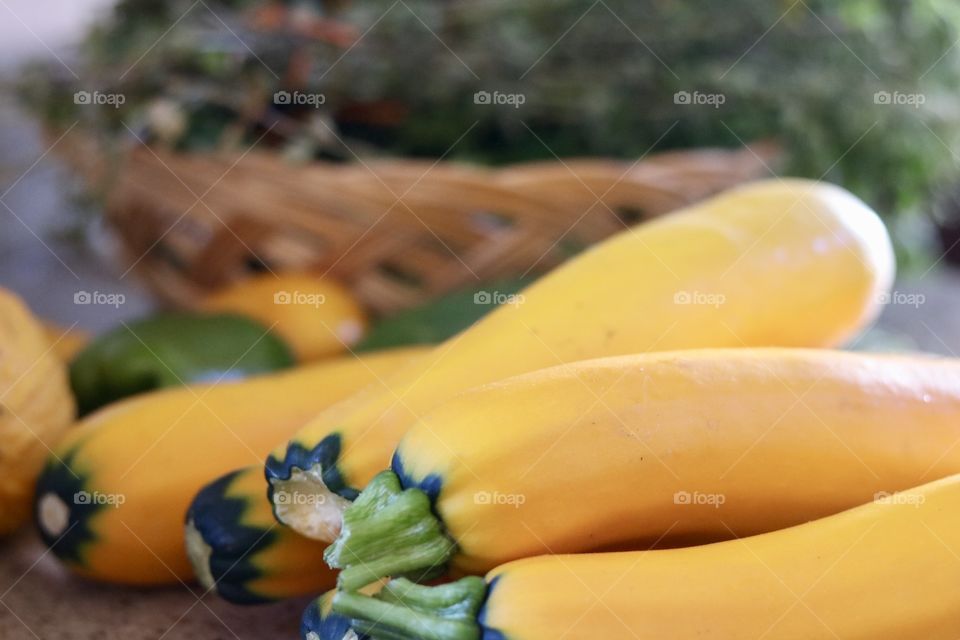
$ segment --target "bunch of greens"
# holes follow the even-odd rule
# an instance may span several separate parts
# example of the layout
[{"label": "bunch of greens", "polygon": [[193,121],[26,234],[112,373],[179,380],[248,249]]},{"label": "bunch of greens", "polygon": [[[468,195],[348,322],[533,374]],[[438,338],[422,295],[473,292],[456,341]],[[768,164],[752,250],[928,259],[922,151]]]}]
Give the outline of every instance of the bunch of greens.
[{"label": "bunch of greens", "polygon": [[[946,0],[814,0],[665,2],[658,0],[446,0],[369,0],[353,2],[224,0],[120,0],[112,14],[90,34],[81,53],[81,79],[34,68],[24,75],[23,92],[50,124],[63,127],[78,121],[107,140],[140,139],[185,150],[258,144],[271,145],[299,158],[343,158],[375,153],[457,158],[491,163],[581,155],[639,156],[649,150],[714,145],[732,146],[767,137],[780,141],[787,154],[785,172],[841,182],[887,213],[907,210],[925,201],[940,180],[955,178],[953,148],[960,130],[960,117],[952,97],[960,79],[960,6]],[[123,105],[76,105],[70,98],[78,89],[123,93]],[[307,102],[277,100],[278,90],[308,96]]]}]

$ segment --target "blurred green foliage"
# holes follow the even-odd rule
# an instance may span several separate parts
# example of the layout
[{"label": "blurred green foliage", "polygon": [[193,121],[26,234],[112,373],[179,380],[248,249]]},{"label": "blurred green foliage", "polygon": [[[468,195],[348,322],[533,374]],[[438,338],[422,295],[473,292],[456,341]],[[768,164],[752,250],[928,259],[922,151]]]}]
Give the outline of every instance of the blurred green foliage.
[{"label": "blurred green foliage", "polygon": [[[145,139],[191,149],[247,144],[260,138],[299,157],[351,158],[356,154],[385,153],[466,159],[490,163],[580,155],[639,156],[653,149],[738,144],[767,137],[780,140],[788,154],[783,172],[841,182],[889,215],[921,206],[941,182],[956,179],[955,147],[960,126],[956,95],[960,82],[960,5],[946,0],[669,1],[665,0],[447,0],[370,0],[352,3],[160,0],[120,0],[112,16],[91,33],[84,48],[82,80],[51,78],[51,68],[35,69],[24,74],[23,92],[50,122],[66,126],[79,118],[92,130],[126,139],[130,129]],[[67,99],[77,87],[122,92],[128,99],[120,108],[80,108]],[[323,108],[274,104],[273,93],[280,89],[323,93]],[[522,105],[475,103],[477,91],[523,95]],[[722,96],[722,104],[676,104],[677,92]],[[286,11],[282,24],[265,24],[260,10]],[[357,36],[347,43],[328,34],[352,31]]]}]

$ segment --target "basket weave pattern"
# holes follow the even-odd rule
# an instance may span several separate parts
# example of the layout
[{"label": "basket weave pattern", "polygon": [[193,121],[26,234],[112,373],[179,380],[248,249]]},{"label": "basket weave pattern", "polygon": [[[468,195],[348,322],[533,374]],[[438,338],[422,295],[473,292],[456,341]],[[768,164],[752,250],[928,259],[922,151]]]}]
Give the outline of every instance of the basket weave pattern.
[{"label": "basket weave pattern", "polygon": [[240,278],[253,269],[309,269],[332,275],[349,286],[367,307],[381,313],[412,306],[444,292],[498,278],[546,270],[580,249],[638,222],[668,212],[736,184],[765,175],[776,151],[766,144],[739,150],[697,150],[653,155],[636,162],[591,159],[522,164],[495,170],[444,162],[396,161],[292,165],[270,153],[252,152],[242,155],[185,155],[139,147],[128,155],[109,192],[108,217],[136,269],[161,298],[178,306],[192,307],[206,292]]}]

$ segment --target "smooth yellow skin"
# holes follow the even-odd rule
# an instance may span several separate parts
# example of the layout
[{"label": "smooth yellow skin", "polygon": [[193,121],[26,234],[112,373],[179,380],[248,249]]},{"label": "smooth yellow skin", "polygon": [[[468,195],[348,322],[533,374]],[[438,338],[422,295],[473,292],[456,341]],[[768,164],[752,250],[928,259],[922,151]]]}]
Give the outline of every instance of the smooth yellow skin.
[{"label": "smooth yellow skin", "polygon": [[277,333],[294,351],[299,361],[306,362],[342,353],[362,339],[367,323],[364,311],[346,288],[331,279],[304,273],[283,273],[276,275],[268,273],[246,279],[210,296],[201,306],[208,311],[240,313],[259,321]]},{"label": "smooth yellow skin", "polygon": [[50,449],[54,446],[74,420],[75,408],[64,365],[54,352],[40,323],[14,294],[0,287],[0,535],[11,532],[23,524],[29,514],[34,482]]},{"label": "smooth yellow skin", "polygon": [[[900,490],[960,471],[960,360],[876,355],[834,351],[774,348],[697,350],[635,355],[564,365],[513,378],[466,393],[432,412],[405,435],[397,451],[407,473],[417,480],[438,473],[444,484],[435,508],[461,550],[452,562],[460,572],[482,573],[506,561],[535,555],[712,541],[770,531],[834,513],[868,501],[876,492]],[[678,491],[691,495],[686,504]]]},{"label": "smooth yellow skin", "polygon": [[75,355],[87,345],[91,339],[91,333],[78,328],[68,328],[49,322],[43,322],[43,328],[49,344],[56,355],[66,362],[70,361]]},{"label": "smooth yellow skin", "polygon": [[247,555],[243,561],[261,569],[262,577],[246,582],[247,590],[277,600],[325,591],[333,587],[336,581],[336,572],[326,566],[323,556],[326,545],[299,535],[289,528],[278,525],[274,518],[270,503],[266,498],[266,485],[261,464],[257,464],[247,468],[235,477],[226,493],[228,497],[243,499],[248,506],[241,520],[242,525],[270,532],[275,540],[265,549]]},{"label": "smooth yellow skin", "polygon": [[424,352],[422,348],[393,350],[358,358],[351,356],[237,383],[171,389],[138,396],[95,413],[70,432],[54,452],[64,458],[75,446],[79,448],[72,467],[79,475],[90,474],[84,490],[125,497],[122,505],[105,507],[90,519],[98,539],[84,550],[84,565],[71,567],[83,575],[109,581],[134,584],[163,584],[192,578],[192,571],[184,549],[184,516],[193,497],[202,486],[236,467],[260,463],[276,441],[287,438],[321,409],[371,383]]},{"label": "smooth yellow skin", "polygon": [[642,552],[540,557],[507,564],[490,573],[488,579],[500,578],[488,598],[485,627],[500,630],[509,640],[583,640],[599,638],[630,638],[638,640],[757,640],[956,640],[960,621],[960,477],[954,476],[907,491],[885,503],[871,503],[824,519],[759,536],[698,547]]},{"label": "smooth yellow skin", "polygon": [[[331,431],[341,434],[343,446],[339,467],[350,486],[360,488],[390,462],[390,445],[419,417],[457,393],[479,385],[564,362],[647,351],[705,347],[788,346],[832,346],[849,339],[877,314],[880,295],[889,289],[894,274],[894,258],[887,233],[877,215],[851,194],[833,185],[800,180],[776,180],[747,185],[612,237],[545,276],[522,293],[522,304],[502,306],[463,333],[438,346],[433,353],[390,377],[383,388],[368,390],[321,414],[292,440],[310,449]],[[687,297],[701,304],[677,304]],[[300,530],[306,535],[322,535],[326,532]],[[282,460],[284,447],[273,453]]]}]

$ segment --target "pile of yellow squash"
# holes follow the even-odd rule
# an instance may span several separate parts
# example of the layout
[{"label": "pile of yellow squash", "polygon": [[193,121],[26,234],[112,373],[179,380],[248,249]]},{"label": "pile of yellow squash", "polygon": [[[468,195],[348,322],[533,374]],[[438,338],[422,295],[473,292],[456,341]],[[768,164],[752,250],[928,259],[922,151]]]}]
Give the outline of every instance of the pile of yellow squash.
[{"label": "pile of yellow squash", "polygon": [[[333,588],[308,606],[301,625],[304,639],[550,640],[765,637],[769,640],[955,638],[960,628],[960,596],[947,586],[960,581],[960,547],[948,558],[923,531],[948,546],[960,541],[960,478],[960,464],[960,361],[912,356],[880,356],[837,351],[876,317],[892,286],[895,268],[890,240],[878,215],[853,195],[831,184],[771,179],[739,188],[615,236],[567,262],[467,329],[434,347],[334,360],[231,385],[189,387],[144,395],[98,411],[60,440],[73,412],[62,369],[39,328],[15,299],[0,295],[0,456],[0,526],[21,520],[43,457],[34,504],[42,538],[68,567],[87,577],[124,584],[165,584],[195,576],[203,586],[236,603],[266,602]],[[267,283],[210,300],[209,306],[267,314],[276,287]],[[353,306],[343,305],[345,323],[324,327],[338,339],[297,344],[303,358],[326,355],[360,330]],[[276,316],[291,343],[302,333],[300,322]],[[418,584],[443,576],[462,579],[438,586]]]}]

